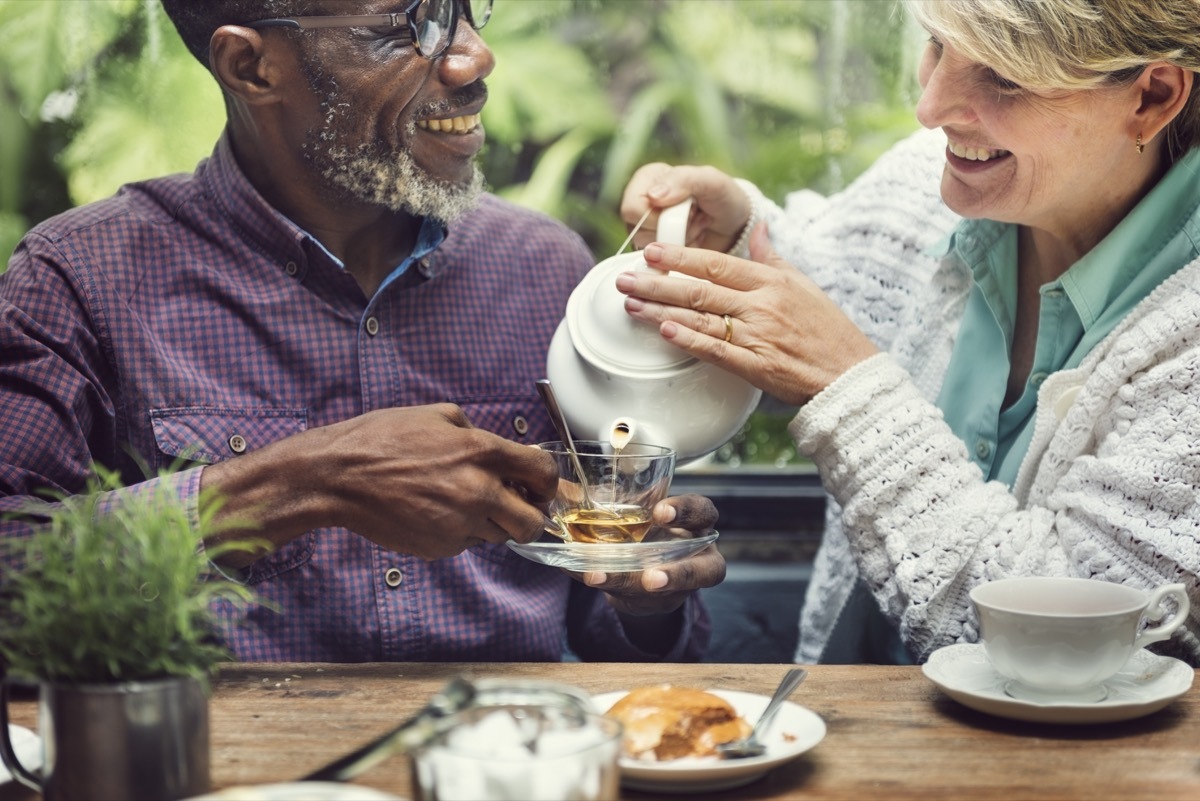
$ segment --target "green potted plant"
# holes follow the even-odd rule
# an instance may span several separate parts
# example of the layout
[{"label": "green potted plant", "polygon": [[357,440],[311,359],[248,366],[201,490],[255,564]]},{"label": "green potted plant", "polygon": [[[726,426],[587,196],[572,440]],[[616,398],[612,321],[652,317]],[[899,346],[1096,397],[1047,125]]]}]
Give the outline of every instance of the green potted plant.
[{"label": "green potted plant", "polygon": [[[203,503],[197,531],[165,481],[115,495],[120,483],[114,474],[102,471],[87,493],[28,508],[23,516],[35,523],[32,535],[2,543],[8,554],[0,573],[0,661],[8,667],[0,695],[0,755],[18,780],[51,800],[80,798],[175,799],[206,792],[209,787],[208,716],[209,681],[229,653],[214,637],[208,605],[220,595],[248,602],[250,591],[214,572],[210,561],[229,551],[257,547],[258,543],[229,542],[204,550],[199,538],[210,532],[218,503]],[[8,740],[7,707],[10,684],[20,680],[36,682],[40,694],[39,721],[45,758],[40,777],[19,765]]]}]

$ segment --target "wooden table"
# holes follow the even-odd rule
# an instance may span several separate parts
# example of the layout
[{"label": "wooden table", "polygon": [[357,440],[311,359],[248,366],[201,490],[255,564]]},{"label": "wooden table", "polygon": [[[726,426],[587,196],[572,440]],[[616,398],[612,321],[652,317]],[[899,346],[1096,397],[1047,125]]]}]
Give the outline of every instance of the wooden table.
[{"label": "wooden table", "polygon": [[[1009,721],[974,712],[946,698],[916,667],[815,666],[793,699],[818,713],[829,726],[825,739],[812,750],[747,787],[702,796],[706,799],[845,799],[849,800],[1014,799],[1155,799],[1165,801],[1200,798],[1200,686],[1160,712],[1134,721],[1090,726],[1041,725]],[[659,681],[770,694],[786,666],[751,664],[395,664],[238,664],[223,670],[212,699],[212,776],[214,788],[292,780],[388,730],[413,713],[451,677],[461,674],[545,679],[569,683],[596,694]],[[356,782],[410,798],[408,760],[393,758],[367,772]],[[36,729],[36,702],[18,700],[12,707],[12,721]],[[668,799],[672,796],[625,791],[622,799]]]}]

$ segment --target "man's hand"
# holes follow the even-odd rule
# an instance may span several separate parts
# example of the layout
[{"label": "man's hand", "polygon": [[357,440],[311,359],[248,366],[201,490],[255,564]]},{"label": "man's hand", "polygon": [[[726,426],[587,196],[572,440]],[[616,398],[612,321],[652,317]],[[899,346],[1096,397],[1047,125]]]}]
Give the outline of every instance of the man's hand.
[{"label": "man's hand", "polygon": [[[725,560],[714,545],[709,546],[685,559],[636,573],[617,573],[609,574],[592,572],[572,575],[587,585],[604,591],[613,607],[624,616],[640,617],[666,614],[677,609],[694,590],[717,585],[724,579],[726,571]],[[653,514],[656,525],[669,528],[674,535],[702,536],[712,530],[717,520],[717,512],[710,499],[697,495],[671,497],[657,504]]]},{"label": "man's hand", "polygon": [[201,486],[223,499],[220,515],[232,520],[253,520],[260,526],[246,535],[266,537],[278,545],[316,527],[343,526],[393,551],[431,558],[450,557],[482,542],[531,541],[541,534],[544,515],[536,505],[549,502],[557,485],[557,472],[551,456],[535,448],[518,444],[472,426],[457,405],[440,405],[380,410],[288,438],[238,458],[205,468]]}]

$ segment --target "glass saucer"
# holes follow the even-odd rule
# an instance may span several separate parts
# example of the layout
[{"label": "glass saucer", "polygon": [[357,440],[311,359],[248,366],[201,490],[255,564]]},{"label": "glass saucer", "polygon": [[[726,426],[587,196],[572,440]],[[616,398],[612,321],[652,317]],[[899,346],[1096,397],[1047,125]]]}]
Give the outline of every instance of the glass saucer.
[{"label": "glass saucer", "polygon": [[714,531],[701,537],[651,541],[636,543],[577,543],[558,540],[544,540],[523,544],[508,540],[507,546],[521,556],[535,562],[576,572],[636,572],[687,558],[718,539],[718,532]]}]

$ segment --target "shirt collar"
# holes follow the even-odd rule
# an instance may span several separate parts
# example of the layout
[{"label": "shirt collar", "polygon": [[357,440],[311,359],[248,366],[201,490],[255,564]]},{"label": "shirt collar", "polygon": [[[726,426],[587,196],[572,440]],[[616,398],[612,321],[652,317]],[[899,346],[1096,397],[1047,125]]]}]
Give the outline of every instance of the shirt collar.
[{"label": "shirt collar", "polygon": [[1179,238],[1200,205],[1200,150],[1191,149],[1118,224],[1105,238],[1073,265],[1059,280],[1078,310],[1085,326],[1089,326],[1134,282],[1158,285],[1189,259],[1184,256],[1160,257],[1164,251],[1182,246],[1196,253],[1197,241]]},{"label": "shirt collar", "polygon": [[[1127,290],[1131,282],[1156,285],[1190,259],[1183,254],[1164,255],[1165,250],[1190,249],[1193,258],[1200,253],[1200,161],[1200,149],[1192,148],[1109,234],[1056,281],[1046,286],[1062,286],[1086,329]],[[929,255],[940,260],[953,255],[970,269],[976,279],[996,268],[994,247],[1015,225],[983,219],[964,219],[945,237],[928,249]]]},{"label": "shirt collar", "polygon": [[[256,242],[269,252],[285,251],[302,257],[304,242],[310,242],[343,270],[345,265],[317,239],[268,203],[250,182],[236,161],[226,130],[218,141],[211,158],[201,168],[215,200],[223,206],[233,222],[246,238]],[[446,227],[432,218],[424,216],[421,220],[416,243],[411,254],[397,265],[381,285],[380,290],[402,275],[416,262],[425,277],[433,275],[433,266],[427,257],[443,243],[447,234]]]}]

